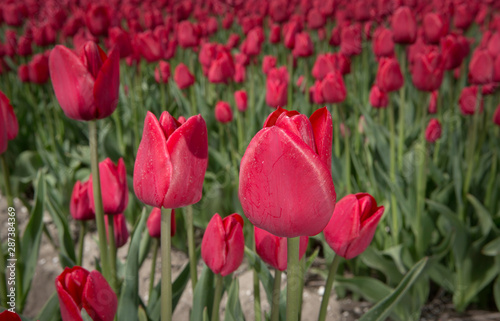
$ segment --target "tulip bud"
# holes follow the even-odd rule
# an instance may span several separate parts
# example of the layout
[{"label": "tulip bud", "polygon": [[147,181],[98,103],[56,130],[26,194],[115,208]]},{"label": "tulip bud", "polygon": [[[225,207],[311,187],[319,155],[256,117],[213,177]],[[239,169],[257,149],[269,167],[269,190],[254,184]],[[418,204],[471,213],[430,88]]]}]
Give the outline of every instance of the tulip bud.
[{"label": "tulip bud", "polygon": [[29,37],[25,36],[21,36],[17,44],[17,53],[21,56],[28,56],[32,54],[32,45],[31,40]]},{"label": "tulip bud", "polygon": [[372,240],[378,224],[383,214],[384,210],[383,206],[377,207],[377,203],[373,197],[366,193],[360,193],[356,194],[351,194],[346,196],[337,203],[331,219],[323,231],[327,244],[334,250],[336,254],[348,259],[352,259],[362,253],[368,246]]},{"label": "tulip bud", "polygon": [[48,57],[44,54],[36,54],[28,64],[28,70],[29,78],[30,82],[38,84],[42,84],[47,82],[49,78],[49,62]]},{"label": "tulip bud", "polygon": [[473,115],[479,108],[479,112],[482,112],[484,102],[481,96],[480,105],[481,106],[477,106],[478,100],[477,96],[478,94],[478,86],[471,86],[469,87],[464,87],[460,95],[459,100],[460,109],[463,115]]},{"label": "tulip bud", "polygon": [[341,43],[341,27],[338,25],[332,29],[332,31],[331,36],[329,40],[329,44],[332,46],[336,47],[340,45]]},{"label": "tulip bud", "polygon": [[487,50],[476,49],[473,54],[469,64],[469,72],[468,79],[471,84],[480,85],[486,84],[492,82],[494,66],[492,57]]},{"label": "tulip bud", "polygon": [[405,6],[401,6],[396,10],[392,16],[392,22],[391,26],[393,31],[393,38],[395,43],[404,44],[411,44],[415,42],[417,35],[417,26],[415,18],[410,8]]},{"label": "tulip bud", "polygon": [[309,92],[309,100],[314,103],[320,105],[324,104],[324,98],[322,93],[322,89],[321,82],[322,81],[316,80],[313,86],[310,87]]},{"label": "tulip bud", "polygon": [[90,203],[88,192],[89,185],[89,181],[82,183],[79,181],[77,181],[74,186],[70,202],[70,212],[74,220],[91,220],[95,218],[95,214],[92,207]]},{"label": "tulip bud", "polygon": [[234,33],[229,36],[227,41],[226,43],[226,47],[230,49],[232,49],[236,47],[239,44],[240,40],[240,36],[237,34]]},{"label": "tulip bud", "polygon": [[357,25],[353,25],[342,28],[341,35],[341,47],[340,51],[343,55],[350,56],[356,55],[360,54],[362,50],[361,39],[361,28]]},{"label": "tulip bud", "polygon": [[376,78],[377,86],[383,91],[388,93],[394,91],[398,90],[402,87],[404,83],[404,79],[398,62],[396,58],[381,58],[378,69]]},{"label": "tulip bud", "polygon": [[[147,227],[149,233],[152,238],[160,238],[161,236],[161,208],[156,208],[155,206],[151,212],[148,218],[146,223]],[[171,237],[175,236],[176,230],[175,210],[173,209],[172,208],[171,217]]]},{"label": "tulip bud", "polygon": [[246,77],[246,70],[244,65],[240,64],[235,64],[235,72],[233,80],[237,83],[242,83],[245,81]]},{"label": "tulip bud", "polygon": [[325,18],[317,8],[314,8],[308,12],[307,17],[307,24],[310,29],[319,29],[324,26],[325,26],[326,22]]},{"label": "tulip bud", "polygon": [[9,140],[13,140],[18,134],[18,122],[12,106],[9,100],[5,94],[0,91],[0,155],[6,151]]},{"label": "tulip bud", "polygon": [[180,89],[184,89],[189,87],[195,83],[195,79],[194,77],[189,70],[187,66],[182,63],[181,63],[176,67],[174,75],[174,80],[177,84]]},{"label": "tulip bud", "polygon": [[341,74],[337,71],[333,71],[328,73],[321,83],[322,95],[326,103],[337,103],[341,102],[345,100],[347,94],[344,82]]},{"label": "tulip bud", "polygon": [[203,237],[201,247],[201,254],[204,261],[214,274],[220,274],[224,276],[228,275],[235,271],[240,265],[243,259],[244,251],[243,220],[241,216],[235,213],[223,219],[216,213],[209,222]]},{"label": "tulip bud", "polygon": [[449,23],[447,19],[437,13],[429,12],[424,17],[423,21],[423,25],[424,37],[427,43],[434,44],[438,44],[441,38],[445,36],[448,32],[449,28]]},{"label": "tulip bud", "polygon": [[111,48],[116,45],[119,49],[120,57],[123,58],[127,57],[133,53],[133,49],[131,40],[129,34],[125,31],[117,27],[113,27],[109,29],[108,35],[109,33],[108,42],[108,47]]},{"label": "tulip bud", "polygon": [[25,83],[30,81],[29,76],[29,72],[28,65],[24,64],[18,66],[18,77],[19,78],[21,82]]},{"label": "tulip bud", "polygon": [[241,50],[245,55],[250,56],[254,56],[258,55],[261,51],[263,41],[263,37],[261,33],[263,32],[261,27],[255,27],[249,32],[247,36],[244,40],[241,46]]},{"label": "tulip bud", "polygon": [[425,132],[425,136],[426,140],[430,143],[433,143],[437,141],[441,136],[441,132],[442,130],[440,122],[436,118],[432,118],[429,122]]},{"label": "tulip bud", "polygon": [[383,27],[379,27],[375,32],[373,42],[373,52],[378,58],[383,57],[389,57],[394,56],[394,49],[393,32],[389,29]]},{"label": "tulip bud", "polygon": [[464,57],[462,47],[457,36],[453,34],[449,34],[441,39],[440,43],[444,66],[444,70],[451,70],[459,66],[462,62]]},{"label": "tulip bud", "polygon": [[281,30],[279,25],[273,24],[271,27],[269,35],[269,42],[273,44],[279,43],[281,39]]},{"label": "tulip bud", "polygon": [[247,94],[245,90],[239,90],[234,93],[234,97],[237,108],[240,112],[244,112],[247,110],[248,106]]},{"label": "tulip bud", "polygon": [[[0,320],[7,321],[22,321],[18,314],[15,313],[8,310],[4,310],[1,314],[0,312]],[[0,13],[1,15],[1,11]],[[1,22],[1,18],[0,20]]]},{"label": "tulip bud", "polygon": [[388,106],[389,98],[386,92],[382,91],[377,85],[374,85],[371,89],[369,95],[369,100],[371,105],[375,108],[385,108]]},{"label": "tulip bud", "polygon": [[208,72],[208,80],[213,83],[226,83],[233,78],[235,71],[235,66],[231,55],[228,50],[224,49],[217,53],[216,58],[212,62],[210,68]]},{"label": "tulip bud", "polygon": [[326,54],[318,54],[312,70],[312,74],[315,79],[320,80],[324,79],[329,72],[333,72],[336,68],[337,69],[335,64],[336,60],[334,54],[324,53]]},{"label": "tulip bud", "polygon": [[233,117],[232,111],[230,106],[228,102],[222,101],[221,101],[216,104],[215,111],[215,117],[217,121],[224,124],[232,121]]},{"label": "tulip bud", "polygon": [[155,69],[155,79],[157,83],[168,83],[171,74],[170,71],[170,65],[168,62],[161,60],[158,65]]},{"label": "tulip bud", "polygon": [[272,68],[269,72],[267,76],[266,85],[266,103],[271,107],[286,106],[287,102],[287,98],[289,82],[289,76],[287,68],[283,66],[279,68]]},{"label": "tulip bud", "polygon": [[429,114],[435,114],[437,113],[437,109],[438,91],[436,90],[432,92],[430,98],[428,110]]},{"label": "tulip bud", "polygon": [[[113,223],[115,243],[116,248],[120,248],[126,244],[129,237],[129,233],[126,224],[126,219],[124,215],[122,214],[116,214],[118,215],[113,215]],[[105,219],[105,224],[107,236],[108,242],[109,240],[108,225],[108,216],[106,216]]]},{"label": "tulip bud", "polygon": [[412,78],[413,83],[417,89],[424,91],[433,91],[439,89],[443,80],[444,72],[444,66],[441,54],[436,50],[428,47],[427,50],[416,54],[414,59],[413,66],[411,70]]},{"label": "tulip bud", "polygon": [[177,26],[177,38],[179,42],[179,44],[182,48],[186,48],[193,47],[197,46],[199,42],[198,35],[193,25],[190,21],[186,20],[185,21],[181,21]]},{"label": "tulip bud", "polygon": [[267,55],[263,57],[262,66],[262,70],[264,74],[268,75],[268,74],[271,69],[276,67],[277,58],[273,56]]},{"label": "tulip bud", "polygon": [[314,51],[313,43],[312,42],[310,36],[308,32],[300,32],[302,33],[297,33],[295,36],[295,45],[292,52],[294,57],[307,57],[312,55]]},{"label": "tulip bud", "polygon": [[496,57],[493,68],[493,81],[496,82],[500,82],[500,55]]}]

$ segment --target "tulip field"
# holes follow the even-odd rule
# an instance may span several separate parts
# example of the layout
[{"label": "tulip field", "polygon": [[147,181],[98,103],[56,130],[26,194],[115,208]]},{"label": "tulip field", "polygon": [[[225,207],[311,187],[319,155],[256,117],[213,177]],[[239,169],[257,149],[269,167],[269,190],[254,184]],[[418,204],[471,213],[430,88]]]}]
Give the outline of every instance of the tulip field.
[{"label": "tulip field", "polygon": [[[2,0],[0,10],[0,321],[156,321],[179,320],[201,321],[394,320],[500,320],[500,2],[492,0],[149,0],[98,1],[82,0]],[[354,303],[356,313],[343,309],[346,300]]]}]

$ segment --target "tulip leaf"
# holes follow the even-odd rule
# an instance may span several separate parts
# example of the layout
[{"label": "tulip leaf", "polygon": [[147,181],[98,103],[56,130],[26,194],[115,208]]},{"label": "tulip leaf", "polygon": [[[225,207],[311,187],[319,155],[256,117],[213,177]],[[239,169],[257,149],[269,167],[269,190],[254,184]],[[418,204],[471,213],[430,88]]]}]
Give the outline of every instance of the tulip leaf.
[{"label": "tulip leaf", "polygon": [[59,254],[60,260],[62,267],[74,267],[76,260],[75,250],[74,252],[75,245],[71,236],[69,226],[66,217],[62,212],[59,206],[56,202],[51,199],[50,195],[48,195],[46,204],[48,211],[51,216],[54,223],[56,225],[59,239]]},{"label": "tulip leaf", "polygon": [[245,247],[245,255],[247,258],[249,264],[257,273],[266,293],[267,298],[270,305],[272,306],[272,294],[274,283],[274,279],[266,265],[254,252],[247,247]]},{"label": "tulip leaf", "polygon": [[15,170],[13,174],[19,180],[24,183],[29,183],[35,179],[39,168],[43,167],[43,162],[40,154],[35,151],[28,150],[23,152],[17,157]]},{"label": "tulip leaf", "polygon": [[378,302],[391,293],[392,289],[389,286],[377,279],[370,277],[361,276],[357,277],[347,278],[339,276],[336,276],[334,284],[335,287],[341,286],[346,288],[354,292],[359,294],[367,300],[371,302]]},{"label": "tulip leaf", "polygon": [[91,317],[90,317],[85,309],[82,309],[81,312],[82,320],[85,321],[93,321]]},{"label": "tulip leaf", "polygon": [[487,256],[496,256],[500,254],[500,237],[499,237],[495,239],[486,244],[482,249],[482,253]]},{"label": "tulip leaf", "polygon": [[493,287],[494,297],[496,306],[499,311],[500,309],[500,276],[498,276],[495,281]]},{"label": "tulip leaf", "polygon": [[435,263],[430,265],[427,272],[431,279],[437,284],[444,289],[450,292],[454,292],[456,280],[455,279],[455,274],[448,268],[443,265],[438,263]]},{"label": "tulip leaf", "polygon": [[368,266],[381,272],[386,276],[390,284],[395,284],[399,283],[403,276],[395,264],[376,251],[373,247],[368,247],[360,256],[361,260]]},{"label": "tulip leaf", "polygon": [[208,309],[208,315],[211,315],[211,311],[213,303],[214,297],[214,275],[212,271],[207,267],[209,266],[204,265],[202,272],[199,278],[194,291],[193,300],[193,307],[190,320],[193,321],[200,321],[204,320],[203,315],[205,309]]},{"label": "tulip leaf", "polygon": [[142,265],[147,257],[151,248],[151,243],[152,239],[149,234],[150,233],[145,233],[145,234],[141,239],[141,241],[139,249],[139,266],[143,266]]},{"label": "tulip leaf", "polygon": [[119,308],[117,312],[117,316],[118,320],[123,321],[131,320],[132,321],[137,320],[138,315],[139,295],[138,281],[139,279],[138,273],[139,267],[139,249],[141,241],[141,237],[145,228],[147,215],[146,212],[146,208],[143,208],[140,221],[138,223],[134,231],[127,256],[127,260],[125,270],[125,276],[119,301]]},{"label": "tulip leaf", "polygon": [[245,320],[240,301],[239,296],[239,283],[237,278],[234,278],[232,281],[228,291],[227,292],[227,300],[225,310],[225,316],[224,321],[236,321]]},{"label": "tulip leaf", "polygon": [[426,266],[428,261],[427,256],[414,265],[394,290],[394,291],[387,296],[381,301],[380,301],[359,319],[361,321],[381,321],[385,320],[396,305],[404,296],[406,293],[419,278]]},{"label": "tulip leaf", "polygon": [[467,198],[473,206],[478,217],[479,223],[480,228],[481,226],[482,235],[484,236],[488,235],[493,226],[494,229],[496,225],[492,222],[491,216],[487,209],[472,195],[468,193]]},{"label": "tulip leaf", "polygon": [[60,315],[59,305],[59,301],[57,293],[58,292],[54,292],[45,304],[34,320],[46,320],[48,321],[53,320],[59,315]]},{"label": "tulip leaf", "polygon": [[144,306],[139,306],[138,317],[138,321],[148,321],[148,318],[146,313],[143,307]]}]

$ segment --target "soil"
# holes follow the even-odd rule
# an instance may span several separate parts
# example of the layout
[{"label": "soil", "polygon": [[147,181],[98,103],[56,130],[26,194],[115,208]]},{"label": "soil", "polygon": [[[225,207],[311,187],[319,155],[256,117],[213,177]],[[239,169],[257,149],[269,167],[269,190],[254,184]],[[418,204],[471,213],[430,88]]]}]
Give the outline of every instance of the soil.
[{"label": "soil", "polygon": [[[33,317],[41,310],[47,300],[55,291],[54,279],[63,271],[59,262],[58,253],[45,234],[43,234],[37,265],[30,292],[27,299],[23,315]],[[500,313],[494,313],[487,311],[469,311],[463,315],[455,313],[448,297],[443,296],[433,300],[423,308],[421,321],[437,320],[442,321],[487,321],[500,320]],[[329,303],[327,320],[344,321],[353,321],[359,319],[362,314],[369,309],[371,303],[354,301],[348,298],[337,301],[333,293]],[[304,289],[303,300],[302,321],[308,321],[317,320],[321,299],[324,288],[315,276],[306,277],[306,285]],[[254,310],[252,273],[247,263],[243,262],[242,266],[235,272],[235,276],[239,278],[240,288],[240,300],[246,320],[254,320]],[[98,252],[98,248],[96,242],[97,234],[94,226],[90,225],[85,239],[83,267],[89,270],[95,269],[94,259]],[[188,320],[193,295],[190,282],[188,284],[174,312],[173,320]],[[152,260],[150,253],[139,272],[139,290],[144,303],[148,300],[148,293],[149,278]],[[172,254],[172,272],[173,280],[180,273],[188,261],[186,253],[173,249]],[[0,194],[0,235],[2,244],[5,240],[7,227],[7,211],[6,200]],[[18,228],[23,231],[27,225],[29,213],[17,198],[15,204]],[[56,229],[49,214],[45,212],[44,221],[51,235],[56,236]],[[270,308],[261,285],[261,294],[262,310],[266,313]],[[118,259],[125,261],[128,248],[128,244],[118,250]],[[76,244],[78,233],[78,225],[71,221],[70,227]],[[161,258],[158,257],[155,276],[155,285],[160,276]],[[221,303],[221,319],[223,316],[226,298],[225,293]],[[286,276],[283,272],[282,286],[286,285]],[[201,271],[202,263],[197,267]],[[57,243],[57,239],[53,240]]]}]

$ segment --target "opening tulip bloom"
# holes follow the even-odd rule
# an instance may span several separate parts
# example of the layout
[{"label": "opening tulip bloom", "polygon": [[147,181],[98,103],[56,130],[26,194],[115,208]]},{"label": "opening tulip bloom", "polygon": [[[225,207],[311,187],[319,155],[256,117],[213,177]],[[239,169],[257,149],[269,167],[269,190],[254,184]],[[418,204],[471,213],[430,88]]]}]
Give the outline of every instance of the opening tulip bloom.
[{"label": "opening tulip bloom", "polygon": [[117,107],[118,99],[120,74],[119,73],[119,62],[120,58],[118,50],[112,49],[108,57],[94,42],[89,41],[83,47],[80,58],[71,50],[61,45],[57,45],[51,52],[49,58],[49,70],[56,97],[67,117],[77,120],[86,121],[105,118],[112,114]]},{"label": "opening tulip bloom", "polygon": [[81,314],[82,307],[86,310],[87,314],[95,321],[113,321],[117,308],[117,297],[103,276],[97,271],[90,272],[79,266],[75,266],[72,268],[67,268],[56,278],[55,283],[56,289],[59,299],[62,321],[83,321]]},{"label": "opening tulip bloom", "polygon": [[430,143],[435,143],[441,136],[442,129],[439,120],[434,118],[430,120],[427,127],[425,131],[425,136],[426,140]]},{"label": "opening tulip bloom", "polygon": [[241,216],[235,213],[223,219],[216,213],[209,222],[204,234],[201,246],[201,254],[204,261],[214,274],[220,274],[224,276],[228,275],[235,271],[240,265],[243,259],[244,251],[243,220]]},{"label": "opening tulip bloom", "polygon": [[215,117],[217,121],[224,124],[225,123],[231,122],[233,118],[233,115],[231,107],[228,102],[223,101],[221,101],[216,104],[215,111]]},{"label": "opening tulip bloom", "polygon": [[326,241],[336,254],[348,259],[352,259],[363,252],[371,242],[378,224],[383,214],[384,210],[383,206],[377,207],[377,203],[373,197],[367,193],[349,194],[341,199],[336,205],[330,221],[323,232]]},{"label": "opening tulip bloom", "polygon": [[266,86],[266,103],[271,107],[277,108],[278,107],[285,106],[287,103],[287,98],[289,82],[289,76],[288,71],[285,66],[278,68],[272,68],[267,75]]},{"label": "opening tulip bloom", "polygon": [[256,134],[250,143],[241,161],[239,180],[239,198],[245,214],[252,224],[273,234],[282,237],[294,237],[315,235],[322,231],[330,219],[335,205],[336,196],[331,174],[332,126],[332,116],[326,108],[318,109],[309,119],[296,111],[289,111],[279,108],[268,116],[263,129]]},{"label": "opening tulip bloom", "polygon": [[201,199],[203,182],[208,162],[208,144],[206,123],[200,115],[192,116],[182,125],[167,112],[163,112],[159,120],[149,111],[145,119],[143,135],[138,151],[134,169],[133,183],[136,196],[144,203],[155,207],[178,208],[196,203]]},{"label": "opening tulip bloom", "polygon": [[89,186],[89,181],[82,183],[79,181],[77,181],[74,186],[70,202],[70,212],[74,220],[90,220],[95,219],[95,214],[92,205],[90,203],[88,190],[90,185]]},{"label": "opening tulip bloom", "polygon": [[9,100],[5,94],[0,91],[0,154],[4,153],[7,149],[8,143],[9,140],[13,140],[18,134],[18,122],[12,106]]}]

